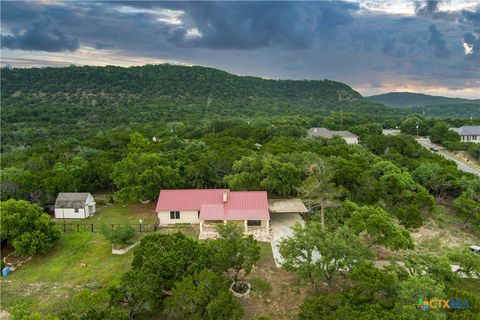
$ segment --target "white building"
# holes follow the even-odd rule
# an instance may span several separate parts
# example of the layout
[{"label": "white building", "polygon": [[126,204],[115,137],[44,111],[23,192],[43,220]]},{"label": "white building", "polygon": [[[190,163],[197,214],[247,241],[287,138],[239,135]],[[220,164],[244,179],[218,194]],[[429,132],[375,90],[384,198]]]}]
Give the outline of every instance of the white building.
[{"label": "white building", "polygon": [[332,131],[325,128],[310,128],[308,131],[308,135],[311,137],[334,138],[332,137],[338,136],[342,138],[346,141],[347,144],[358,144],[358,136],[348,131]]},{"label": "white building", "polygon": [[79,219],[88,217],[96,212],[96,208],[95,203],[93,196],[89,193],[59,193],[55,203],[55,218],[75,218]]},{"label": "white building", "polygon": [[460,138],[461,142],[465,142],[480,143],[480,126],[461,126],[463,127],[455,128],[451,128],[451,130],[457,132],[460,136]]}]

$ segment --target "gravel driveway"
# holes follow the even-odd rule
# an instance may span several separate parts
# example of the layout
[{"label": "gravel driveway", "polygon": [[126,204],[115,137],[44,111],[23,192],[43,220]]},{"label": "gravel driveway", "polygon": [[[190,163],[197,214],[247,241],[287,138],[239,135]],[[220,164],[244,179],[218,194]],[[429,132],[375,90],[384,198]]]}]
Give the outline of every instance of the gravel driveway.
[{"label": "gravel driveway", "polygon": [[273,255],[277,268],[281,267],[282,258],[279,252],[278,247],[279,243],[282,238],[288,237],[293,235],[291,228],[296,222],[303,224],[303,221],[300,215],[296,213],[279,213],[275,214],[271,214],[270,226],[272,230],[272,241],[271,243]]}]

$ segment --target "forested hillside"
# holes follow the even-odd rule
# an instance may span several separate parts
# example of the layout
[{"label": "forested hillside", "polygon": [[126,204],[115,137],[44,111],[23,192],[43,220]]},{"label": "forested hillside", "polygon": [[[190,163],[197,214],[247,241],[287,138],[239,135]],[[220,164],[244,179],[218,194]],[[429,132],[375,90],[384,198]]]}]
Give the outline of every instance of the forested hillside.
[{"label": "forested hillside", "polygon": [[371,96],[367,97],[367,99],[373,102],[383,104],[387,106],[394,107],[405,108],[412,107],[435,106],[451,105],[452,106],[464,104],[475,104],[477,107],[480,106],[480,100],[473,100],[456,98],[452,98],[440,96],[435,96],[422,94],[418,93],[402,92],[392,92],[384,94]]},{"label": "forested hillside", "polygon": [[328,115],[331,111],[356,112],[371,114],[395,114],[391,109],[366,101],[360,94],[344,84],[332,81],[311,81],[265,80],[260,78],[235,76],[219,70],[202,67],[190,67],[167,65],[149,65],[140,67],[123,68],[117,67],[85,67],[18,69],[2,69],[2,107],[3,147],[10,145],[28,145],[39,137],[43,140],[58,137],[87,137],[95,131],[131,124],[144,124],[149,123],[162,127],[168,122],[191,120],[212,119],[222,116],[252,118],[288,115]]},{"label": "forested hillside", "polygon": [[420,107],[409,108],[405,110],[411,110],[411,112],[423,115],[427,117],[435,117],[457,119],[461,119],[480,118],[480,102],[476,103],[466,103],[456,104],[434,105],[428,105]]},{"label": "forested hillside", "polygon": [[150,96],[187,96],[210,97],[215,99],[260,98],[272,98],[290,101],[316,99],[326,102],[349,101],[363,100],[361,95],[343,83],[328,80],[320,81],[270,80],[254,77],[237,76],[226,72],[211,68],[196,66],[183,66],[164,64],[162,65],[150,65],[126,68],[112,66],[102,67],[81,67],[53,68],[17,69],[4,69],[2,77],[2,93],[4,97],[10,96],[15,93],[43,94],[54,94],[58,93],[71,94],[81,93],[100,94],[112,94],[116,93],[129,94],[139,94],[145,97]]}]

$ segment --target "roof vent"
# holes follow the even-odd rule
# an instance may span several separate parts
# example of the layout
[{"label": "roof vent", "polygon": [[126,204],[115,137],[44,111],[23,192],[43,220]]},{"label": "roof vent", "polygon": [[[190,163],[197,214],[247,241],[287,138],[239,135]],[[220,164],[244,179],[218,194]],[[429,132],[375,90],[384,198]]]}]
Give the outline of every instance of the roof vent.
[{"label": "roof vent", "polygon": [[226,203],[228,199],[228,193],[229,192],[225,191],[223,193],[223,202]]}]

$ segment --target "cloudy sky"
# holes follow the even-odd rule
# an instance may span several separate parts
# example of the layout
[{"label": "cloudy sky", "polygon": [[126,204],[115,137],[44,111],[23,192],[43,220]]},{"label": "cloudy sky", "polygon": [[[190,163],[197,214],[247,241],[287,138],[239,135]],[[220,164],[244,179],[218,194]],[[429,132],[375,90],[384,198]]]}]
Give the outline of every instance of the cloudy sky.
[{"label": "cloudy sky", "polygon": [[126,66],[165,62],[189,65],[206,65],[242,75],[254,75],[266,78],[311,79],[332,79],[347,83],[365,95],[396,91],[411,91],[458,97],[480,98],[480,4],[478,0],[420,1],[349,0],[345,1],[295,2],[170,2],[114,1],[103,2],[85,1],[1,1],[1,64],[19,67],[85,65],[117,65]]}]

